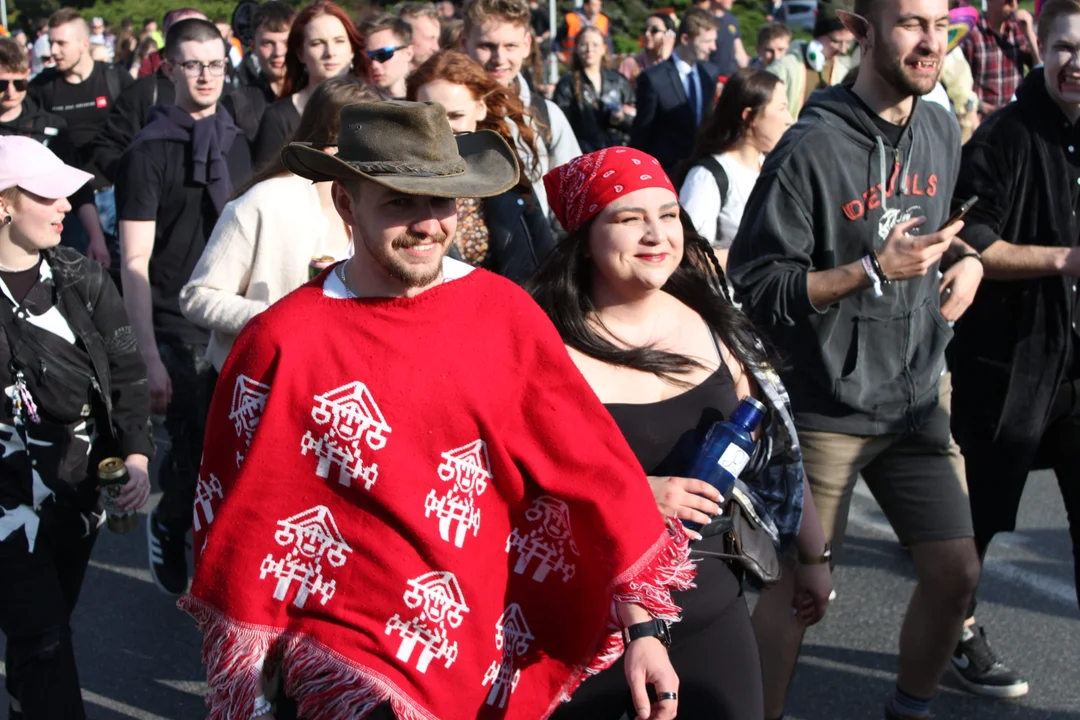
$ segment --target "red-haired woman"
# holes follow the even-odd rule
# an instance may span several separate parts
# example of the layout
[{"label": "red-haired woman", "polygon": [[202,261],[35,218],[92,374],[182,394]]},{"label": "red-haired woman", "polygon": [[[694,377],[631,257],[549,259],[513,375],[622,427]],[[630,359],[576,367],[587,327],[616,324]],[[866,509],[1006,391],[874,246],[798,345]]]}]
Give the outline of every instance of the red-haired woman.
[{"label": "red-haired woman", "polygon": [[[527,280],[554,245],[549,225],[534,196],[528,175],[533,169],[522,164],[518,187],[501,195],[486,199],[459,199],[458,204],[458,231],[450,251],[451,256],[475,266],[481,266],[518,282]],[[536,134],[525,121],[525,108],[518,96],[506,90],[491,78],[483,67],[459,52],[445,51],[432,56],[408,78],[407,99],[424,102],[438,102],[444,106],[452,129],[459,133],[489,130],[499,133],[512,148],[525,145],[525,157],[538,158]]]},{"label": "red-haired woman", "polygon": [[340,6],[329,0],[317,0],[297,14],[292,24],[287,43],[286,74],[279,99],[265,111],[254,143],[253,160],[257,167],[277,157],[299,123],[305,105],[317,86],[326,79],[351,72],[365,81],[369,80],[370,62],[363,50],[363,42],[351,18]]}]

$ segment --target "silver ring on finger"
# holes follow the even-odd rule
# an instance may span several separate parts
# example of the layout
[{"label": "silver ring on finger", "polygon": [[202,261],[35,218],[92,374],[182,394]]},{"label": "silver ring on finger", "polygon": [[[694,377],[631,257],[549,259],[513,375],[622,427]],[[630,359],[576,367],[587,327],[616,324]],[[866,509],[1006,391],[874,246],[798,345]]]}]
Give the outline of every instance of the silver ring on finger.
[{"label": "silver ring on finger", "polygon": [[673,701],[677,701],[677,693],[673,692],[662,692],[658,694],[658,701],[665,701],[669,700]]}]

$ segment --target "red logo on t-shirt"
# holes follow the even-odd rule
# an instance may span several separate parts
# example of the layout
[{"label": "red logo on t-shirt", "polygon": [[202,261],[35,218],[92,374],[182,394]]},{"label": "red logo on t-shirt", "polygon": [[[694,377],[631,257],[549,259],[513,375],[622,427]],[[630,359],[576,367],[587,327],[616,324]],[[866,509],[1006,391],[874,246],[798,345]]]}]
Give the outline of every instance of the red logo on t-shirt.
[{"label": "red logo on t-shirt", "polygon": [[101,109],[108,107],[108,98],[105,96],[100,96],[95,99],[96,108]]}]

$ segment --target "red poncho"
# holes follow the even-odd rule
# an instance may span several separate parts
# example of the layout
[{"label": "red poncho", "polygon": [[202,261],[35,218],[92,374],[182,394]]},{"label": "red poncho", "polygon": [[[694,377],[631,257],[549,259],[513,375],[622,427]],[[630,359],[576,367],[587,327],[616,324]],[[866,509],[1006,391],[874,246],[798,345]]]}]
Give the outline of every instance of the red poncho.
[{"label": "red poncho", "polygon": [[613,421],[572,363],[551,323],[525,293],[501,277],[479,270],[408,299],[358,299],[334,296],[341,283],[326,274],[276,304],[247,325],[223,368],[210,413],[194,518],[196,570],[192,591],[179,602],[203,631],[211,719],[249,720],[261,691],[260,677],[280,671],[305,720],[353,720],[388,699],[399,719],[545,718],[591,673],[611,665],[623,649],[612,616],[614,599],[641,603],[659,618],[677,619],[669,590],[689,588],[693,573],[681,528],[661,519],[640,466]]}]

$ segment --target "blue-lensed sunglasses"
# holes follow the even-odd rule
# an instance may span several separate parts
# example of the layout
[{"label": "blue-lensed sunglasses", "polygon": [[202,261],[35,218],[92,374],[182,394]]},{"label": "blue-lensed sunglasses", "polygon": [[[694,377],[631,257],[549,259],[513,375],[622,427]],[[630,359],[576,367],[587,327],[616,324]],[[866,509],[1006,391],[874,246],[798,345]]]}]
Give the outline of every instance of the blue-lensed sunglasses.
[{"label": "blue-lensed sunglasses", "polygon": [[401,46],[390,46],[372,50],[368,50],[366,54],[373,61],[381,64],[389,61],[394,55],[398,51],[410,46],[406,45]]}]

